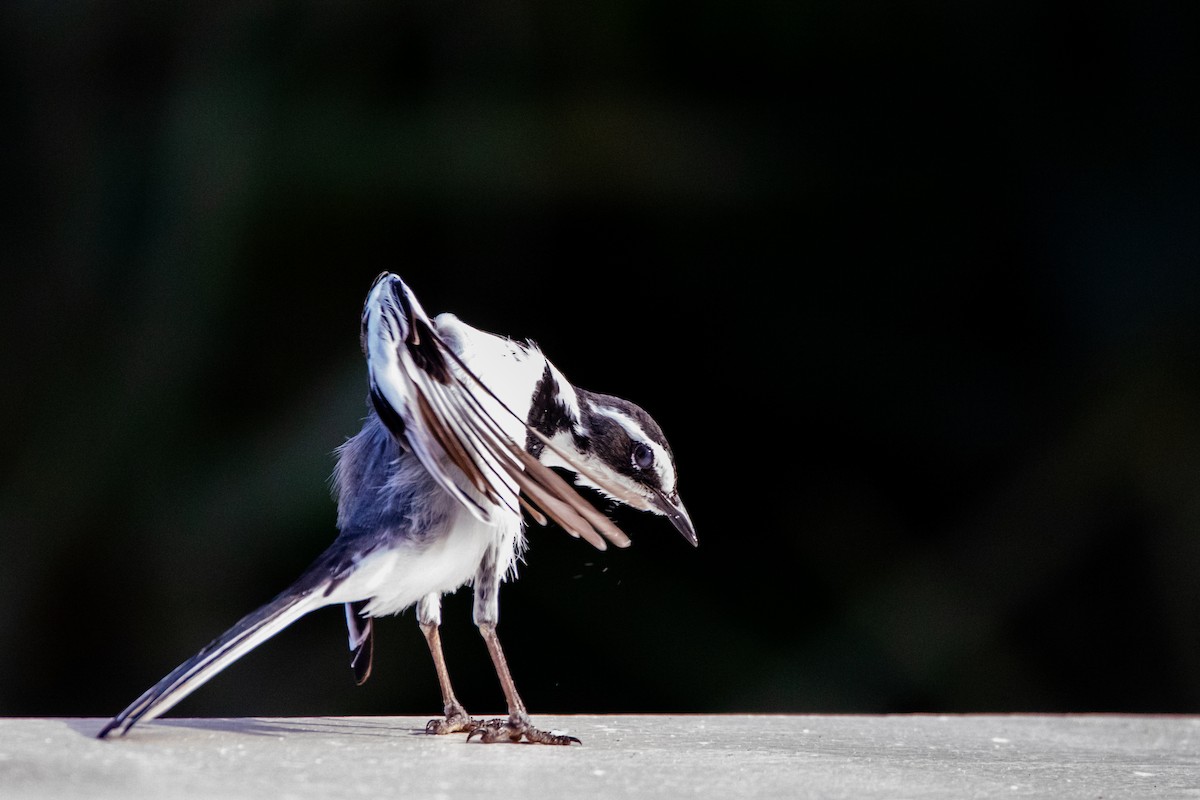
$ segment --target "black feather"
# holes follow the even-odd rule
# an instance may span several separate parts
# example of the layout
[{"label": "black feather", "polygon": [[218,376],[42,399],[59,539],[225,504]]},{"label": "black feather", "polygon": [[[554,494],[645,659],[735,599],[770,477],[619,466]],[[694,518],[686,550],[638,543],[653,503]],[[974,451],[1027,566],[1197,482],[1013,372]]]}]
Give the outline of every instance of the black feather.
[{"label": "black feather", "polygon": [[379,418],[398,443],[405,443],[405,436],[406,426],[404,421],[381,393],[372,381],[369,392],[370,401]]},{"label": "black feather", "polygon": [[411,321],[413,334],[406,346],[416,366],[434,380],[442,384],[450,383],[451,377],[448,365],[432,331],[422,319],[418,318]]},{"label": "black feather", "polygon": [[[373,664],[374,637],[373,626],[373,619],[368,617],[364,619],[360,614],[366,605],[366,600],[347,604],[347,621],[352,639],[358,642],[352,649],[351,666],[355,677],[356,685],[363,685],[370,676]],[[361,627],[358,626],[361,619]]]}]

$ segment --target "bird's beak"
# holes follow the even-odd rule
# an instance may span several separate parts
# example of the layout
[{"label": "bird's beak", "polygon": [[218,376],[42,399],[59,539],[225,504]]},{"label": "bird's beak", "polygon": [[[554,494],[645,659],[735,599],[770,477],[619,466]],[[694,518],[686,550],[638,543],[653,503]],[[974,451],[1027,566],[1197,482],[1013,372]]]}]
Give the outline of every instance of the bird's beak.
[{"label": "bird's beak", "polygon": [[651,501],[657,511],[667,517],[688,542],[694,546],[699,546],[693,524],[677,493],[669,495],[655,489],[655,499]]}]

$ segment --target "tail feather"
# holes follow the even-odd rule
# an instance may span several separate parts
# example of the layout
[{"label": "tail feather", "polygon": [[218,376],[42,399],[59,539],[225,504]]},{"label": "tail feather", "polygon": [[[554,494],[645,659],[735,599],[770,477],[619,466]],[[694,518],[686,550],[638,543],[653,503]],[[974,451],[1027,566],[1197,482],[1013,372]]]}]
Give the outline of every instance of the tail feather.
[{"label": "tail feather", "polygon": [[106,724],[96,737],[103,738],[116,729],[123,735],[137,722],[151,720],[163,714],[232,663],[306,614],[320,607],[331,604],[322,592],[311,589],[299,590],[294,586],[244,618],[194,656],[177,667]]},{"label": "tail feather", "polygon": [[358,601],[345,604],[346,619],[349,633],[349,646],[352,652],[351,665],[357,685],[363,685],[370,676],[372,668],[374,644],[373,619],[369,617],[363,618],[360,615],[367,601]]}]

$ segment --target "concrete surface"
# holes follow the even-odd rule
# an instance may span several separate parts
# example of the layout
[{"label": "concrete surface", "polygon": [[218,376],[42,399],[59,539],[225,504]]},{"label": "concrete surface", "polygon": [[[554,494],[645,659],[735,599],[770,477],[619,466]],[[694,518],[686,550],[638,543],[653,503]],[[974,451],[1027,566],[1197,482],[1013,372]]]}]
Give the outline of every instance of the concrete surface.
[{"label": "concrete surface", "polygon": [[582,738],[582,747],[465,743],[465,735],[438,737],[423,734],[425,717],[168,719],[142,725],[123,738],[95,740],[102,719],[0,719],[0,798],[7,800],[78,798],[222,798],[524,798],[955,798],[1200,798],[1200,716],[539,716],[537,724]]}]

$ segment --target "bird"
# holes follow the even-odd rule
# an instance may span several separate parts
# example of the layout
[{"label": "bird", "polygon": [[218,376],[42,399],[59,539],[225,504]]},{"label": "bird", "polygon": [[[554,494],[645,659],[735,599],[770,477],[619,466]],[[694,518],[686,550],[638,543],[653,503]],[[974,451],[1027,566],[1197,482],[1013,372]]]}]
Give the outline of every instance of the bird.
[{"label": "bird", "polygon": [[[360,345],[368,369],[367,411],[360,431],[337,448],[332,483],[337,502],[337,537],[292,584],[162,678],[101,728],[99,739],[160,716],[234,662],[306,614],[329,605],[343,607],[354,678],[361,685],[371,675],[376,619],[413,609],[430,651],[443,700],[443,716],[429,720],[427,734],[467,733],[466,741],[580,745],[580,739],[535,727],[513,681],[497,633],[500,584],[513,579],[526,547],[526,521],[559,528],[599,549],[630,546],[631,539],[579,489],[584,487],[615,503],[666,517],[690,545],[697,546],[696,530],[680,498],[674,455],[660,427],[646,411],[628,400],[575,387],[535,344],[480,330],[445,312],[431,318],[399,275],[383,271],[370,287],[360,318]],[[473,592],[472,616],[488,650],[507,704],[508,717],[477,721],[455,697],[441,645],[441,598],[469,584]]]}]

